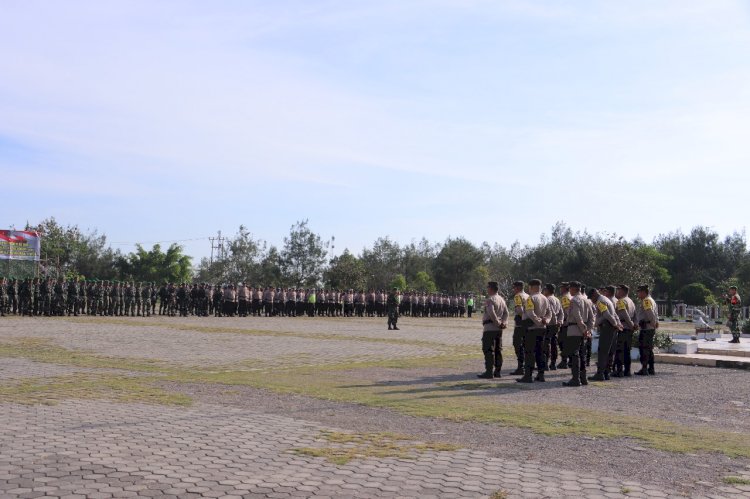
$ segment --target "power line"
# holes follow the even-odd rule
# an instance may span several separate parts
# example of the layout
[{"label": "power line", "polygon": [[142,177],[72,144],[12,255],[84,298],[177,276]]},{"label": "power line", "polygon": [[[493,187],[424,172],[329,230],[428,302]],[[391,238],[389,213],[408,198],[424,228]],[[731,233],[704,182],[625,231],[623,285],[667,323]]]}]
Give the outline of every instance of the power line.
[{"label": "power line", "polygon": [[217,233],[217,237],[207,237],[211,243],[210,264],[213,264],[214,250],[216,250],[217,254],[217,258],[220,260],[224,258],[224,247],[223,243],[226,238],[222,237],[220,229]]},{"label": "power line", "polygon": [[209,239],[211,238],[207,236],[203,236],[205,237],[200,237],[183,239],[173,240],[151,241],[121,242],[123,241],[117,242],[109,242],[110,245],[125,245],[148,244],[152,244],[171,243],[193,241]]}]

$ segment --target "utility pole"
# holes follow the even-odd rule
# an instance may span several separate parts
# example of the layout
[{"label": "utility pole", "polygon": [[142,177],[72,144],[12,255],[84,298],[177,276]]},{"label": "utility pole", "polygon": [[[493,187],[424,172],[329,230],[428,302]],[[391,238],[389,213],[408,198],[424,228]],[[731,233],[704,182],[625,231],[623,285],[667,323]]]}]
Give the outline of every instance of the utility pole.
[{"label": "utility pole", "polygon": [[224,256],[224,248],[223,243],[225,239],[221,234],[220,229],[217,233],[217,237],[208,237],[211,244],[210,264],[213,264],[214,251],[216,249],[217,259],[221,260]]}]

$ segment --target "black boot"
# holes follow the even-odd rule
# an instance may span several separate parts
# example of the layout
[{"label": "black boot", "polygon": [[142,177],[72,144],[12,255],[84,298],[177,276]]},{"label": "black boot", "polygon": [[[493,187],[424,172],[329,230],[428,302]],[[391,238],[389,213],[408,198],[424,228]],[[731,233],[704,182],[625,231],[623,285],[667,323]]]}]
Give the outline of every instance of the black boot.
[{"label": "black boot", "polygon": [[554,361],[550,364],[549,369],[552,371],[557,370],[557,367]]},{"label": "black boot", "polygon": [[630,369],[631,368],[626,368],[623,374],[624,377],[631,377],[632,375]]},{"label": "black boot", "polygon": [[642,369],[634,373],[637,375],[642,376],[648,376],[648,371],[646,368],[642,368]]},{"label": "black boot", "polygon": [[485,372],[477,375],[478,378],[487,379],[493,379],[493,374],[491,371],[487,371]]},{"label": "black boot", "polygon": [[558,369],[566,369],[568,368],[568,364],[566,359],[564,357],[559,364],[557,366]]},{"label": "black boot", "polygon": [[524,383],[533,383],[534,381],[532,377],[532,372],[533,368],[527,366],[524,371],[524,375],[523,377],[516,380],[517,382]]},{"label": "black boot", "polygon": [[612,376],[618,378],[623,377],[623,373],[622,369],[617,369],[613,374]]},{"label": "black boot", "polygon": [[501,368],[497,367],[499,368],[495,368],[493,375],[496,378],[500,378],[501,376]]},{"label": "black boot", "polygon": [[513,375],[523,375],[524,373],[524,369],[523,364],[519,364],[518,368],[510,374]]},{"label": "black boot", "polygon": [[654,376],[655,374],[655,372],[654,368],[649,368],[647,371],[649,376]]},{"label": "black boot", "polygon": [[605,381],[605,377],[604,376],[601,372],[597,372],[595,375],[591,376],[588,377],[588,380],[593,381]]},{"label": "black boot", "polygon": [[581,387],[580,374],[580,368],[576,365],[571,362],[572,376],[571,381],[563,382],[563,386],[572,387]]},{"label": "black boot", "polygon": [[610,376],[609,371],[605,371],[603,374],[605,382],[610,380]]},{"label": "black boot", "polygon": [[540,370],[535,378],[535,381],[541,382],[545,382],[544,371],[542,371]]}]

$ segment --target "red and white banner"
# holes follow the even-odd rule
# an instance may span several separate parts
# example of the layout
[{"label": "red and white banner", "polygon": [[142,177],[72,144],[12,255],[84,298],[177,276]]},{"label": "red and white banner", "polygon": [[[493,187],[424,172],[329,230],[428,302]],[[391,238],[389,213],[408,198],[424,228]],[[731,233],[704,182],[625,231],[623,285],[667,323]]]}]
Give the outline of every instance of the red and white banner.
[{"label": "red and white banner", "polygon": [[0,230],[0,260],[23,260],[38,261],[40,258],[40,235],[36,232],[26,231]]}]

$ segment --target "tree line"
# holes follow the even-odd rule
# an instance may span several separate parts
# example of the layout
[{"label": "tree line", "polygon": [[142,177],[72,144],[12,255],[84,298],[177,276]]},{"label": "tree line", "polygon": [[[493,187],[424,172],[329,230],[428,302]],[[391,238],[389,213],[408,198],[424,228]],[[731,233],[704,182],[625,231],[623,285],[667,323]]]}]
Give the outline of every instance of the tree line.
[{"label": "tree line", "polygon": [[329,287],[339,289],[384,289],[394,286],[415,291],[456,293],[481,291],[488,280],[498,280],[506,291],[515,279],[535,277],[553,283],[575,278],[589,285],[623,283],[633,287],[644,283],[652,286],[656,297],[695,305],[716,304],[729,285],[736,285],[744,297],[750,292],[750,258],[744,233],[735,232],[723,238],[710,227],[695,227],[688,233],[677,231],[660,235],[649,243],[637,238],[630,240],[616,234],[575,231],[560,221],[534,245],[522,245],[516,242],[508,247],[487,242],[477,245],[462,237],[450,237],[441,243],[423,239],[402,245],[388,237],[381,237],[357,254],[345,249],[341,254],[333,255],[333,239],[327,240],[312,230],[307,220],[294,223],[280,248],[269,244],[242,226],[225,244],[223,253],[212,260],[204,257],[196,266],[178,243],[163,249],[158,243],[149,250],[138,244],[135,250],[126,254],[111,248],[103,234],[82,231],[76,226],[62,226],[52,217],[36,225],[27,225],[27,229],[42,232],[42,254],[51,273],[69,277],[81,276],[107,279],[164,282],[245,282],[277,287]]}]

